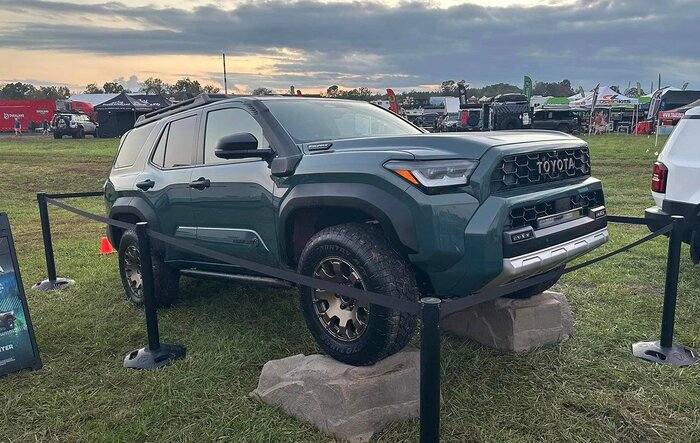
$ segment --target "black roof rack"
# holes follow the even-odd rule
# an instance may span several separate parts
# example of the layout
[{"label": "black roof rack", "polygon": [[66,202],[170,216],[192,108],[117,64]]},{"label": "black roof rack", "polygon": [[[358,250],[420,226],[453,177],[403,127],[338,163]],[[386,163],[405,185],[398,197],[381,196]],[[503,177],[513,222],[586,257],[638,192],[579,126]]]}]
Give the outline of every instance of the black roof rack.
[{"label": "black roof rack", "polygon": [[239,97],[245,97],[245,95],[209,94],[203,93],[193,98],[165,107],[161,108],[139,116],[133,127],[138,127],[165,117],[182,111],[199,107],[204,105],[222,100]]}]

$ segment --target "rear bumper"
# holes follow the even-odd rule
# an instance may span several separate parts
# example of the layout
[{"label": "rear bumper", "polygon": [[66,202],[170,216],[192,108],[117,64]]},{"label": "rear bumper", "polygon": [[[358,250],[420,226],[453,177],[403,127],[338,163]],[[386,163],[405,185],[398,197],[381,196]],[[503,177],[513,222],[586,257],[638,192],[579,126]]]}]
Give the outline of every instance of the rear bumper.
[{"label": "rear bumper", "polygon": [[690,203],[670,201],[671,200],[663,200],[662,207],[655,206],[645,209],[645,217],[647,226],[651,231],[655,231],[671,223],[671,215],[679,215],[684,217],[685,223],[683,233],[683,242],[690,243],[692,232],[698,228],[698,223],[700,220],[700,205]]}]

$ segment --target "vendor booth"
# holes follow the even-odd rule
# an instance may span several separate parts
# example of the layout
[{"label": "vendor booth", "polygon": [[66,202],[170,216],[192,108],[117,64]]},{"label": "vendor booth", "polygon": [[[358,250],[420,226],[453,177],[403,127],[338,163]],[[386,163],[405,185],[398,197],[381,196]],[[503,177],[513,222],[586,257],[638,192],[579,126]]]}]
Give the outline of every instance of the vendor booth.
[{"label": "vendor booth", "polygon": [[168,105],[160,95],[130,95],[122,93],[109,100],[93,107],[98,116],[99,130],[100,137],[107,138],[121,137],[126,132],[132,128],[140,115],[147,113]]}]

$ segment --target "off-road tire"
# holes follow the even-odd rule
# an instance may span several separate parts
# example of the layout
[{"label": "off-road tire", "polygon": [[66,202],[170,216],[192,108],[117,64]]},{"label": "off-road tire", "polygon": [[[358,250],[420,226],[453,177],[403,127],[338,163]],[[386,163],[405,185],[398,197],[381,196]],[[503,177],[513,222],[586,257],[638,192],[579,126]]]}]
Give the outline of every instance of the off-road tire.
[{"label": "off-road tire", "polygon": [[555,278],[530,287],[525,288],[505,296],[503,298],[520,299],[525,299],[530,298],[536,295],[548,290],[556,284],[562,276],[559,276]]},{"label": "off-road tire", "polygon": [[56,139],[62,139],[63,135],[56,132],[53,133],[53,138]]},{"label": "off-road tire", "polygon": [[[333,257],[347,261],[359,274],[367,290],[410,301],[417,301],[419,293],[414,273],[405,259],[391,246],[386,238],[378,228],[369,224],[357,223],[350,223],[325,228],[313,236],[306,245],[301,254],[298,267],[298,272],[312,277],[316,269],[323,261]],[[323,351],[338,361],[357,366],[371,365],[403,349],[413,336],[417,320],[415,316],[377,305],[370,305],[366,328],[360,336],[350,341],[341,341],[327,331],[315,309],[313,301],[313,289],[301,286],[299,291],[302,311],[309,330]]]},{"label": "off-road tire", "polygon": [[[178,297],[179,283],[179,272],[171,267],[164,263],[163,257],[161,253],[152,250],[151,257],[153,267],[154,289],[157,306],[162,307],[166,307],[175,303]],[[135,292],[130,285],[125,270],[125,257],[128,248],[133,247],[138,251],[138,240],[136,232],[132,230],[127,230],[122,236],[119,245],[118,253],[119,269],[122,283],[128,300],[132,302],[135,306],[142,306],[144,303],[144,298]]]}]

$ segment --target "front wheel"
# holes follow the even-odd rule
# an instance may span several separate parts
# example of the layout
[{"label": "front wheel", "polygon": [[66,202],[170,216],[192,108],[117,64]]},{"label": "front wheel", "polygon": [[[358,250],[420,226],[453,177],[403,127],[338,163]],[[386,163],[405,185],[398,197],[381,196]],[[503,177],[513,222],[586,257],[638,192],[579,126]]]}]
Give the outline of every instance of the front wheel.
[{"label": "front wheel", "polygon": [[[136,306],[140,306],[144,304],[143,281],[137,233],[132,230],[128,230],[122,236],[119,244],[118,257],[121,280],[128,299]],[[151,257],[153,267],[154,287],[156,302],[158,306],[170,306],[177,300],[179,284],[179,272],[166,264],[163,259],[162,254],[152,250]]]},{"label": "front wheel", "polygon": [[[403,349],[412,337],[416,324],[416,317],[394,309],[368,303],[326,291],[301,286],[300,291],[301,307],[309,330],[323,351],[338,361],[357,366],[370,365]],[[419,294],[415,277],[407,261],[393,249],[378,228],[368,224],[352,223],[326,228],[314,235],[302,251],[298,268],[299,273],[317,278],[406,300],[417,301]]]}]

